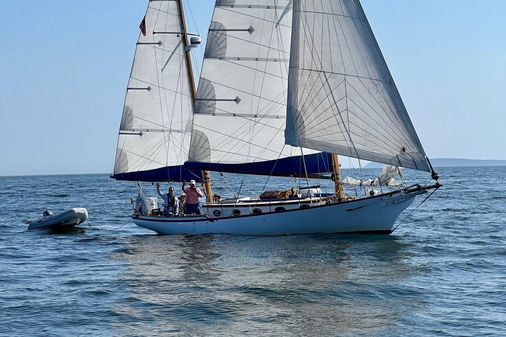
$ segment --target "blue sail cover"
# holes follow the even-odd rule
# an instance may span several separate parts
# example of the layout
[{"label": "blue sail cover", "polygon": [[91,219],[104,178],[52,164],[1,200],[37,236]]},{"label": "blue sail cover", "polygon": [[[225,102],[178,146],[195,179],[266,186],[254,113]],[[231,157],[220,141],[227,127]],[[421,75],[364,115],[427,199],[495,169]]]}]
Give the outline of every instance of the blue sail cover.
[{"label": "blue sail cover", "polygon": [[[316,153],[309,155],[305,155],[303,160],[302,156],[298,156],[288,157],[276,160],[249,163],[233,164],[210,163],[198,162],[186,162],[185,167],[190,170],[207,170],[219,172],[225,172],[243,174],[300,177],[305,177],[307,172],[308,177],[319,177],[323,174],[328,173],[332,171],[332,162],[331,155],[327,153]],[[305,162],[306,169],[304,168],[304,160]]]},{"label": "blue sail cover", "polygon": [[[151,170],[114,174],[110,177],[117,180],[134,181],[162,182],[169,181],[184,181],[195,180],[198,182],[202,182],[201,170],[206,170],[241,174],[266,175],[292,177],[305,177],[306,175],[302,156],[294,156],[276,160],[250,163],[234,164],[205,163],[201,162],[187,162],[183,165],[168,167],[164,167]],[[318,153],[304,156],[308,177],[319,177],[324,174],[332,171],[332,162],[331,155],[327,153]]]},{"label": "blue sail cover", "polygon": [[132,172],[114,174],[110,177],[117,180],[134,181],[163,182],[170,181],[177,182],[195,180],[199,182],[202,182],[201,172],[198,170],[193,171],[186,168],[182,165],[177,165],[179,166],[164,167],[151,170]]}]

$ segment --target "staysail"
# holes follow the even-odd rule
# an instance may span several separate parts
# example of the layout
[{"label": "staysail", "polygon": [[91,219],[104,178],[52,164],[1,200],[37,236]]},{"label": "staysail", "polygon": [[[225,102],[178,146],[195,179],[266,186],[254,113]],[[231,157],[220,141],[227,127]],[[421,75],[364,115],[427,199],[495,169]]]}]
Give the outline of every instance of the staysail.
[{"label": "staysail", "polygon": [[183,41],[184,36],[181,32],[181,20],[177,1],[169,1],[151,0],[141,26],[141,33],[138,40],[133,64],[128,84],[119,133],[113,178],[124,180],[171,181],[195,179],[199,178],[181,165],[187,160],[191,136],[193,105],[189,83]]},{"label": "staysail", "polygon": [[294,0],[293,26],[288,95],[287,120],[285,134],[287,144],[306,147],[323,151],[338,153],[342,155],[425,171],[430,171],[424,150],[420,142],[363,10],[358,0],[335,0],[331,1],[311,0]]},{"label": "staysail", "polygon": [[[209,30],[202,71],[196,100],[192,139],[188,167],[230,172],[257,174],[290,175],[304,174],[300,148],[286,146],[283,134],[286,120],[286,112],[292,17],[292,0],[217,0],[213,17]],[[328,173],[330,167],[328,155],[309,150],[303,150],[308,164],[305,169]]]}]

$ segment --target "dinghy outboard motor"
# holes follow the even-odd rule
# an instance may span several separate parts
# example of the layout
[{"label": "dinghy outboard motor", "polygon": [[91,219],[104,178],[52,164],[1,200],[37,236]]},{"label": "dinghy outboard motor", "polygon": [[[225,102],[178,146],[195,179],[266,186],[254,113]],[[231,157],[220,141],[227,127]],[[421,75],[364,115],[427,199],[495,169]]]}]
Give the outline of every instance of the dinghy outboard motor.
[{"label": "dinghy outboard motor", "polygon": [[139,193],[135,201],[134,208],[134,213],[137,215],[147,215],[151,214],[152,210],[158,208],[158,202],[157,198],[150,197],[146,197],[142,195]]}]

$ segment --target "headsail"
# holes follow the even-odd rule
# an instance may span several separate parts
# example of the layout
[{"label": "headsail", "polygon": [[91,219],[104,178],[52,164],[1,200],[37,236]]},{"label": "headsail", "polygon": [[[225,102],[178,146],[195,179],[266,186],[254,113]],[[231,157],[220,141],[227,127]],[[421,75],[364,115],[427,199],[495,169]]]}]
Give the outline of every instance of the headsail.
[{"label": "headsail", "polygon": [[113,178],[131,180],[171,180],[196,179],[197,177],[182,166],[187,159],[190,144],[193,107],[182,40],[181,25],[177,1],[154,1],[149,1],[146,15],[141,26],[146,34],[140,34],[136,48],[135,56],[128,85],[120,127]]},{"label": "headsail", "polygon": [[335,0],[331,1],[311,0],[294,0],[293,29],[288,96],[287,122],[285,134],[287,144],[307,147],[357,158],[426,171],[430,171],[423,148],[416,133],[368,22],[359,0]]},{"label": "headsail", "polygon": [[[221,171],[236,172],[240,169],[241,173],[289,175],[299,169],[291,167],[284,171],[273,171],[273,165],[259,165],[255,163],[274,162],[278,159],[301,155],[300,149],[285,145],[283,133],[286,119],[286,105],[288,72],[291,36],[292,12],[292,0],[217,0],[215,9],[209,31],[201,76],[196,100],[192,141],[189,157],[189,167],[206,168]],[[312,154],[316,151],[305,150],[304,154]]]}]

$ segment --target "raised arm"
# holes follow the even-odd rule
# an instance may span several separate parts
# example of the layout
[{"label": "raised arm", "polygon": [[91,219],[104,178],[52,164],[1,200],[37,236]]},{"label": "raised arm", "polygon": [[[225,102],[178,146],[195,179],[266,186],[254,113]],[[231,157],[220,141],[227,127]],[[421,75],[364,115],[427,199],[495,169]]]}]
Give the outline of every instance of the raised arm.
[{"label": "raised arm", "polygon": [[199,196],[199,197],[203,197],[204,195],[202,191],[198,188],[195,189]]},{"label": "raised arm", "polygon": [[156,183],[157,192],[159,196],[163,199],[164,195],[160,190],[160,184],[158,183]]}]

